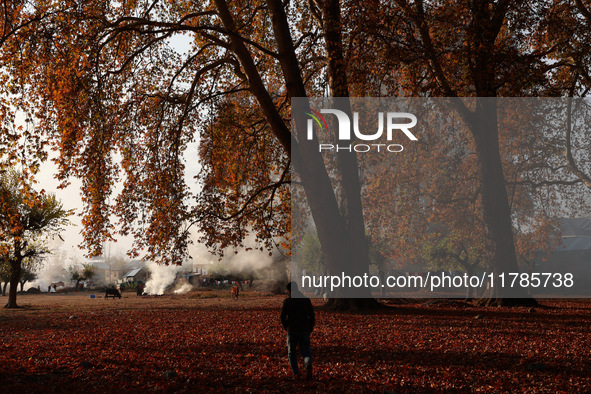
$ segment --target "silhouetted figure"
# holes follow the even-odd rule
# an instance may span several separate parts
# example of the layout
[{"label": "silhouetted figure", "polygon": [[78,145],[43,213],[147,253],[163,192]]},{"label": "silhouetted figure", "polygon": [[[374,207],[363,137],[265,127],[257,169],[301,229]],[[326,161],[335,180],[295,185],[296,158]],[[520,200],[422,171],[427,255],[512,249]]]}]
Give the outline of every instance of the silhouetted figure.
[{"label": "silhouetted figure", "polygon": [[312,358],[310,340],[310,335],[313,330],[315,322],[315,313],[310,299],[304,296],[298,289],[296,282],[291,282],[287,285],[288,297],[284,300],[281,312],[281,322],[283,327],[287,332],[288,359],[293,373],[296,378],[300,376],[297,359],[297,347],[299,347],[304,360],[307,381],[312,378]]}]

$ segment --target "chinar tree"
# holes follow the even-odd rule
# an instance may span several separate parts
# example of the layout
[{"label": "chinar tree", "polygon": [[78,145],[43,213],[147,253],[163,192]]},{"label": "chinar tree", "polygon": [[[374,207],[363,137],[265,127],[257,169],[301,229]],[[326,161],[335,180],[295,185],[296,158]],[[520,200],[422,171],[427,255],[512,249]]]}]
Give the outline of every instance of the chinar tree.
[{"label": "chinar tree", "polygon": [[[198,228],[207,247],[241,246],[246,236],[253,233],[269,249],[279,237],[291,235],[290,190],[292,167],[296,169],[314,220],[329,274],[344,272],[350,259],[369,272],[369,256],[356,155],[340,151],[336,166],[342,191],[334,192],[331,175],[315,145],[306,139],[305,106],[292,112],[292,97],[400,96],[495,97],[560,95],[563,89],[559,71],[569,76],[573,60],[587,59],[588,47],[576,45],[536,45],[553,27],[563,33],[571,23],[559,12],[555,23],[548,16],[550,2],[500,1],[405,1],[385,2],[248,0],[188,2],[165,0],[144,1],[14,0],[0,18],[5,27],[0,46],[0,62],[9,83],[0,84],[0,92],[23,97],[41,132],[60,154],[56,161],[62,182],[76,176],[82,180],[84,246],[93,254],[101,254],[101,245],[114,234],[113,215],[120,217],[122,234],[135,237],[137,250],[146,250],[149,258],[167,263],[179,263],[187,253],[192,228]],[[470,107],[457,100],[457,111],[467,125],[477,158],[479,215],[484,219],[488,262],[497,272],[518,270],[509,199],[507,194],[496,107]],[[185,180],[185,152],[199,139],[199,196]],[[507,304],[507,294],[487,294],[488,304]],[[344,306],[369,307],[373,302],[341,301]],[[564,55],[563,48],[582,48],[581,56]],[[115,182],[123,181],[122,191],[112,200]],[[588,42],[585,30],[580,30],[581,43]],[[583,6],[572,15],[587,14]],[[581,75],[589,62],[582,62]]]},{"label": "chinar tree", "polygon": [[10,272],[10,281],[9,298],[5,308],[18,308],[17,301],[17,287],[20,282],[23,264],[26,259],[31,259],[49,252],[47,248],[41,247],[35,240],[44,235],[57,235],[68,222],[67,218],[71,212],[64,209],[62,204],[53,194],[35,191],[20,173],[15,171],[6,171],[0,174],[0,254],[6,257]]},{"label": "chinar tree", "polygon": [[[277,0],[251,1],[176,2],[35,1],[16,11],[12,20],[37,22],[23,25],[3,46],[1,55],[16,95],[22,95],[38,126],[38,133],[50,141],[57,152],[58,178],[66,184],[70,177],[81,178],[84,207],[82,213],[84,246],[93,256],[101,253],[102,244],[116,233],[133,236],[136,242],[133,252],[145,252],[146,258],[177,265],[186,255],[192,229],[198,228],[202,241],[212,250],[242,245],[246,236],[252,234],[269,250],[290,234],[290,189],[292,165],[298,170],[318,232],[329,271],[335,274],[347,268],[343,262],[351,257],[361,265],[369,265],[354,153],[339,156],[339,169],[343,174],[343,202],[339,206],[321,155],[305,137],[305,119],[295,118],[295,131],[290,126],[292,97],[316,97],[329,88],[333,97],[348,97],[339,0],[313,4],[306,1],[284,2]],[[199,137],[200,147],[199,193],[185,181],[185,152]],[[372,306],[374,301],[343,301],[343,308]],[[113,187],[118,179],[123,181],[123,190],[112,200]],[[117,230],[110,220],[118,215],[121,226]]]}]

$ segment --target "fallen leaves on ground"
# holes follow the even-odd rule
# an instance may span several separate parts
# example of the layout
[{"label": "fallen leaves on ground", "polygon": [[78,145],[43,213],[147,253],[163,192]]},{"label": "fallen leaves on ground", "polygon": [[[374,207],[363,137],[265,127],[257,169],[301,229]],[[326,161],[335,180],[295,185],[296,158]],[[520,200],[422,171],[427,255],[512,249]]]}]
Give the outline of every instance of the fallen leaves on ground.
[{"label": "fallen leaves on ground", "polygon": [[153,305],[149,297],[126,305],[127,299],[95,302],[75,310],[60,308],[59,303],[50,308],[33,306],[21,311],[3,311],[0,315],[0,384],[4,392],[111,392],[115,390],[185,392],[213,391],[256,392],[310,391],[327,392],[587,392],[591,391],[591,335],[591,301],[542,301],[543,307],[532,310],[528,308],[480,308],[464,303],[414,304],[396,305],[372,314],[349,314],[317,310],[317,327],[312,336],[315,378],[310,382],[292,380],[286,357],[285,336],[278,319],[282,298],[251,293],[238,300],[224,299],[208,300],[177,297],[174,306]]}]

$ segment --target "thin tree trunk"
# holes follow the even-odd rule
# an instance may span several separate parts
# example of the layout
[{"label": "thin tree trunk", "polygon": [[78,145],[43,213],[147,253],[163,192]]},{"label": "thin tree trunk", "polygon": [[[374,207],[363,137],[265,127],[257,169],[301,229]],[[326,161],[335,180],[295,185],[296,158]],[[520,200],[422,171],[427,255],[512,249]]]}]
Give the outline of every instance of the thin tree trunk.
[{"label": "thin tree trunk", "polygon": [[11,260],[11,275],[8,302],[5,307],[8,308],[18,308],[17,301],[17,295],[18,285],[20,281],[21,271],[21,262],[20,251],[15,258]]}]

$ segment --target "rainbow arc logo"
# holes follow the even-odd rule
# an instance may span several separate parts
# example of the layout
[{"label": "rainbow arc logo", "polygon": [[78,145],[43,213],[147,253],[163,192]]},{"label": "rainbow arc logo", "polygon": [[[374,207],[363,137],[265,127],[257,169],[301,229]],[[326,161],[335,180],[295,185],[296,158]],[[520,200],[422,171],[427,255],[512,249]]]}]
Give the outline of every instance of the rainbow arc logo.
[{"label": "rainbow arc logo", "polygon": [[[305,113],[308,115],[317,123],[320,129],[321,130],[325,129],[328,133],[329,129],[327,123],[325,119],[319,112],[312,109],[309,110],[313,113]],[[311,140],[312,138],[312,129],[310,126],[308,129],[308,139]]]}]

